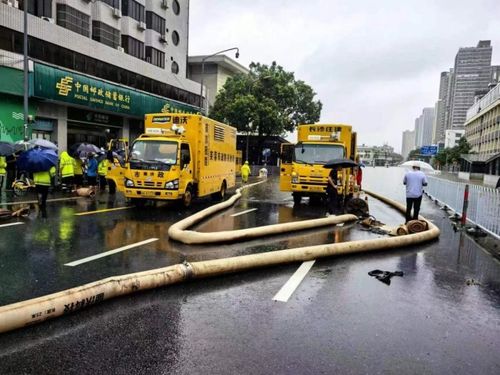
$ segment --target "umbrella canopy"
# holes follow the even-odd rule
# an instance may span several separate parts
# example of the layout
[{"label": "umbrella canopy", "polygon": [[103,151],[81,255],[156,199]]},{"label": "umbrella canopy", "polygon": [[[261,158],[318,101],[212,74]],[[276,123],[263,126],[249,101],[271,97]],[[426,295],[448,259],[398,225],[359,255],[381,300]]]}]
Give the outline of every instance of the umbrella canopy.
[{"label": "umbrella canopy", "polygon": [[15,151],[14,145],[12,143],[0,141],[0,156],[7,156],[12,155]]},{"label": "umbrella canopy", "polygon": [[48,149],[57,150],[58,150],[58,146],[54,144],[54,143],[44,139],[33,139],[29,141],[29,143],[35,146],[37,146]]},{"label": "umbrella canopy", "polygon": [[343,159],[333,159],[324,164],[323,168],[330,168],[328,169],[337,168],[350,168],[358,166],[359,165],[355,162],[349,159],[341,158]]},{"label": "umbrella canopy", "polygon": [[[100,162],[108,157],[108,152],[102,152],[102,151],[98,153],[96,159],[99,163]],[[113,159],[115,158],[122,162],[123,158],[119,153],[118,155],[118,153],[113,151],[112,154]]]},{"label": "umbrella canopy", "polygon": [[401,164],[399,165],[402,167],[410,167],[410,168],[414,166],[421,168],[419,169],[425,170],[434,171],[434,168],[429,164],[425,162],[416,160],[412,160],[414,161],[408,161]]},{"label": "umbrella canopy", "polygon": [[34,148],[24,152],[18,157],[17,162],[17,166],[20,171],[34,172],[38,172],[47,171],[52,167],[57,165],[58,161],[58,156],[54,150],[48,149]]},{"label": "umbrella canopy", "polygon": [[92,144],[88,143],[76,143],[69,148],[69,154],[72,156],[81,158],[85,158],[87,157],[89,153],[97,153],[102,152],[100,148]]},{"label": "umbrella canopy", "polygon": [[24,151],[28,150],[36,146],[27,141],[22,140],[14,142],[14,146],[15,152]]}]

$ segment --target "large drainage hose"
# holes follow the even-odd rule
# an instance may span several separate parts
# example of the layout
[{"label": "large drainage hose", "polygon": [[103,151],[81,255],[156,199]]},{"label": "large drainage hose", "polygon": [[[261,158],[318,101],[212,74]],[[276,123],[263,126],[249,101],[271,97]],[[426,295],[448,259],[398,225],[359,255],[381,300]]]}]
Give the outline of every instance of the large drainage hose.
[{"label": "large drainage hose", "polygon": [[236,193],[227,200],[209,207],[178,222],[170,226],[168,230],[169,238],[187,244],[201,244],[242,241],[265,236],[274,235],[320,227],[334,225],[349,221],[354,221],[358,219],[355,215],[345,214],[347,215],[331,216],[325,218],[286,223],[228,231],[222,231],[209,233],[205,232],[199,232],[187,230],[190,227],[212,215],[233,205],[242,196],[241,191],[242,190],[266,181],[264,180],[241,188],[236,190]]},{"label": "large drainage hose", "polygon": [[[180,264],[153,270],[120,276],[112,277],[60,292],[45,296],[0,307],[0,333],[31,325],[79,310],[107,299],[125,295],[140,290],[145,290],[177,283],[193,278],[200,278],[280,264],[294,262],[311,260],[327,256],[396,248],[418,244],[438,238],[440,231],[434,224],[428,221],[429,227],[428,231],[397,237],[372,239],[297,248],[214,260]],[[400,210],[402,206],[398,203],[379,196],[373,193],[368,193],[381,199]]]}]

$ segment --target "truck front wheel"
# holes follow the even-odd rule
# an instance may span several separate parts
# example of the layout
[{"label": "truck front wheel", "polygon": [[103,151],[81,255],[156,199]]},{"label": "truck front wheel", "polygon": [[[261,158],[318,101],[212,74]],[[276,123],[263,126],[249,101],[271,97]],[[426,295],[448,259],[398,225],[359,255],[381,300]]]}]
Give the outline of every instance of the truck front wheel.
[{"label": "truck front wheel", "polygon": [[300,204],[302,197],[299,193],[294,193],[292,194],[293,198],[294,204]]},{"label": "truck front wheel", "polygon": [[182,199],[182,203],[185,208],[190,207],[192,202],[193,197],[192,195],[192,191],[191,187],[187,187],[184,194]]}]

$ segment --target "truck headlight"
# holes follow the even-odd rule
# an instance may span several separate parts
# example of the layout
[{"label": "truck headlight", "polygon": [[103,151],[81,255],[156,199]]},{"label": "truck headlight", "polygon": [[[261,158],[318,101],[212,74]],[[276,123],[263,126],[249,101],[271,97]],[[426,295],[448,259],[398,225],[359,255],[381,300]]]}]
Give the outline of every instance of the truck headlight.
[{"label": "truck headlight", "polygon": [[179,187],[179,181],[180,180],[176,179],[165,183],[165,189],[170,190],[177,190]]},{"label": "truck headlight", "polygon": [[133,181],[129,179],[125,179],[125,186],[128,187],[134,187],[134,183]]},{"label": "truck headlight", "polygon": [[292,172],[291,178],[291,182],[295,184],[299,183],[299,179],[297,174],[296,172]]}]

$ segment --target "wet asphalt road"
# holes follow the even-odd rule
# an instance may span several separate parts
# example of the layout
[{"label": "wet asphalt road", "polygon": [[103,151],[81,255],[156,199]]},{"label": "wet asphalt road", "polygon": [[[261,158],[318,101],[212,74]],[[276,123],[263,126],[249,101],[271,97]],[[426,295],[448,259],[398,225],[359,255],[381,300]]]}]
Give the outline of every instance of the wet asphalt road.
[{"label": "wet asphalt road", "polygon": [[[287,265],[213,279],[200,280],[109,301],[72,315],[0,336],[0,373],[74,373],[165,374],[206,373],[214,374],[311,373],[439,373],[500,374],[500,264],[466,235],[454,232],[443,212],[424,197],[422,214],[436,223],[442,231],[439,241],[406,249],[318,260],[287,303],[273,301],[274,296],[299,266]],[[47,218],[33,217],[24,224],[0,229],[2,236],[0,270],[0,305],[56,291],[112,275],[160,267],[186,259],[191,261],[373,236],[352,226],[331,228],[245,243],[202,247],[181,245],[166,240],[167,226],[188,214],[167,206],[150,208],[147,212],[133,208],[85,216],[73,215],[103,207],[125,206],[103,195],[96,203],[83,200],[48,205]],[[289,195],[277,192],[277,180],[272,180],[248,191],[237,206],[196,228],[203,231],[237,228],[324,216],[324,207],[304,204],[294,208]],[[365,168],[365,187],[398,200],[402,199],[401,170],[393,168]],[[151,237],[159,237],[159,241],[75,267],[63,266],[68,262]],[[370,200],[370,211],[381,221],[394,226],[402,221],[401,215],[374,200]],[[366,275],[372,269],[404,271],[404,278],[394,278],[388,286]],[[236,217],[229,215],[252,208],[258,210]],[[481,285],[467,285],[467,279],[475,279]],[[202,201],[195,209],[208,205],[211,201]]]}]

